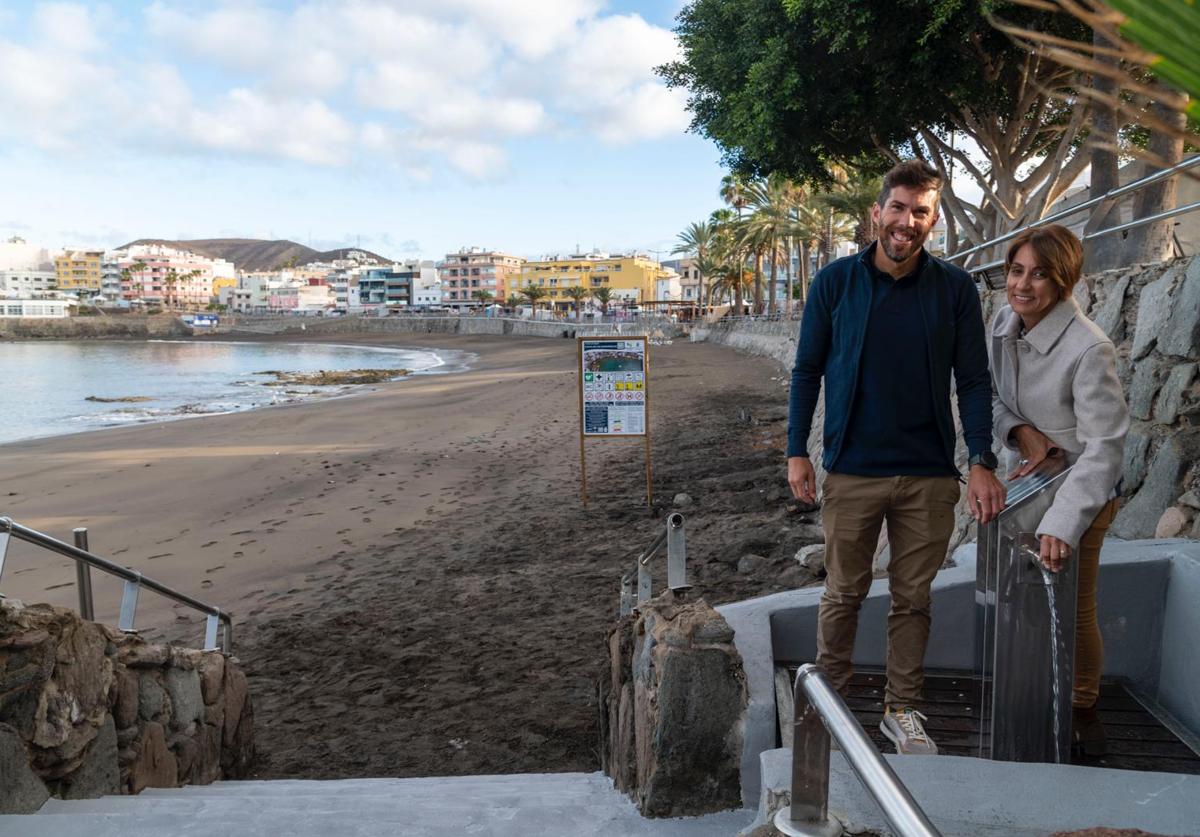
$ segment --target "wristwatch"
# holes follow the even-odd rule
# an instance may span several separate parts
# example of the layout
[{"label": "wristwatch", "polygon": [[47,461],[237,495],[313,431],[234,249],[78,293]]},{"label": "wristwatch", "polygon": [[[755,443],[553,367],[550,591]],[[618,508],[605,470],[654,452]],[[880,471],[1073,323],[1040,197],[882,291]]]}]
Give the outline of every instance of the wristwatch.
[{"label": "wristwatch", "polygon": [[989,470],[995,471],[999,464],[996,456],[990,449],[970,457],[968,463],[969,467],[977,465],[981,465]]}]

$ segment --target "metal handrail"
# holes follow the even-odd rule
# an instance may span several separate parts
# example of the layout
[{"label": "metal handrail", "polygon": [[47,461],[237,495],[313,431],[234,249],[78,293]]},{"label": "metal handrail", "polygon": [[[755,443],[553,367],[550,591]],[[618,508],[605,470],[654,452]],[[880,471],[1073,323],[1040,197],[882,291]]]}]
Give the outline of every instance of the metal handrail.
[{"label": "metal handrail", "polygon": [[[1200,164],[1200,154],[1175,165],[1119,187],[1082,203],[1069,207],[971,248],[945,256],[944,260],[952,262],[960,260],[1015,238],[1026,230],[1049,224],[1092,208],[1105,201],[1119,198]],[[1162,213],[1143,219],[1088,234],[1084,240],[1119,231],[1191,211],[1198,206],[1194,203],[1180,209]],[[997,263],[990,264],[972,269],[976,271],[994,267]]]},{"label": "metal handrail", "polygon": [[[667,549],[668,586],[672,591],[688,589],[686,573],[686,545],[683,514],[672,512],[666,517],[666,526],[637,558],[635,565],[637,583],[636,604],[640,606],[651,599],[651,579],[648,562],[659,552],[665,542]],[[621,578],[620,615],[625,616],[634,610],[633,574],[625,574]]]},{"label": "metal handrail", "polygon": [[939,833],[891,767],[875,747],[821,669],[814,664],[805,664],[797,672],[794,689],[794,734],[792,754],[791,805],[778,811],[773,821],[777,830],[794,837],[836,837],[843,832],[842,824],[828,814],[830,736],[836,740],[844,756],[868,792],[879,806],[892,829],[901,837],[941,837]]},{"label": "metal handrail", "polygon": [[[87,529],[75,529],[77,545],[72,545],[17,523],[8,517],[0,517],[0,574],[1,578],[10,536],[76,561],[80,598],[80,614],[90,620],[93,615],[90,577],[85,568],[93,567],[125,580],[118,626],[121,631],[135,632],[134,624],[139,590],[144,587],[167,598],[206,614],[205,650],[220,650],[227,654],[232,653],[232,617],[220,609],[179,592],[136,571],[125,567],[93,554],[86,549]],[[218,623],[221,628],[218,646]]]}]

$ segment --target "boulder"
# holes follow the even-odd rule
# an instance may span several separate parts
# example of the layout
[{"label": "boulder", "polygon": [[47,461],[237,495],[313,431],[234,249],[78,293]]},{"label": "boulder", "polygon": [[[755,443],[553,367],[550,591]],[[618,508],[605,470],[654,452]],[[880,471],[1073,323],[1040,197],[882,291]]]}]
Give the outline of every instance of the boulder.
[{"label": "boulder", "polygon": [[112,707],[112,713],[117,729],[123,729],[128,728],[136,722],[139,712],[139,678],[136,672],[124,668],[116,675],[116,682],[113,692],[116,697],[115,702]]},{"label": "boulder", "polygon": [[[624,683],[618,697],[617,722],[610,730],[610,775],[629,791],[645,816],[687,816],[740,806],[740,770],[741,724],[747,700],[744,671],[728,623],[702,600],[681,602],[669,591],[643,606],[638,618],[631,666],[632,690]],[[634,763],[631,776],[626,774],[625,753],[631,728]]]},{"label": "boulder", "polygon": [[1172,298],[1171,293],[1176,277],[1169,272],[1160,278],[1147,284],[1142,290],[1139,300],[1136,324],[1131,352],[1131,358],[1136,361],[1146,357],[1155,346],[1172,312]]},{"label": "boulder", "polygon": [[113,719],[109,717],[104,720],[78,768],[61,780],[55,794],[64,799],[90,799],[120,793],[120,777],[117,734]]},{"label": "boulder", "polygon": [[825,544],[811,544],[802,548],[796,553],[795,558],[797,563],[815,577],[823,576],[825,572]]},{"label": "boulder", "polygon": [[1127,290],[1132,278],[1127,274],[1121,277],[1109,291],[1100,307],[1092,314],[1091,318],[1108,336],[1115,344],[1119,344],[1124,337],[1125,329],[1125,322],[1123,316],[1123,306]]},{"label": "boulder", "polygon": [[1197,363],[1188,363],[1175,366],[1170,372],[1161,387],[1154,411],[1154,418],[1157,423],[1169,425],[1174,423],[1183,409],[1185,398],[1185,394],[1190,387],[1197,371]]},{"label": "boulder", "polygon": [[1131,494],[1139,488],[1144,480],[1148,469],[1148,459],[1151,436],[1146,432],[1144,426],[1134,425],[1127,434],[1124,447],[1121,482],[1122,492],[1126,495]]},{"label": "boulder", "polygon": [[1159,519],[1153,537],[1162,539],[1179,537],[1185,530],[1189,522],[1189,518],[1182,508],[1174,506],[1167,509]]},{"label": "boulder", "polygon": [[1129,386],[1128,397],[1128,403],[1131,416],[1136,419],[1149,420],[1152,415],[1155,398],[1162,382],[1163,374],[1159,364],[1155,363],[1152,359],[1146,359],[1137,364]]},{"label": "boulder", "polygon": [[170,726],[173,731],[186,730],[191,724],[201,722],[203,718],[204,702],[202,696],[200,674],[194,669],[169,668],[166,673],[165,678],[166,691],[171,702]]},{"label": "boulder", "polygon": [[0,814],[31,814],[38,810],[49,797],[49,791],[31,768],[26,744],[17,730],[8,724],[0,723],[0,778]]},{"label": "boulder", "polygon": [[225,667],[225,656],[220,652],[214,651],[205,653],[199,662],[198,669],[200,675],[202,696],[204,704],[212,705],[218,702],[221,697],[224,679]]},{"label": "boulder", "polygon": [[135,795],[147,787],[171,788],[177,786],[178,772],[176,758],[167,747],[163,725],[152,721],[146,723],[142,734],[135,746],[136,755],[130,767],[129,780],[129,791]]},{"label": "boulder", "polygon": [[694,502],[692,497],[686,493],[680,492],[674,496],[672,504],[675,508],[688,508],[692,506]]},{"label": "boulder", "polygon": [[1200,259],[1194,257],[1187,267],[1183,283],[1177,294],[1178,298],[1173,311],[1158,336],[1157,347],[1161,353],[1174,356],[1196,358],[1200,344]]},{"label": "boulder", "polygon": [[1166,440],[1155,455],[1143,484],[1129,502],[1119,511],[1112,525],[1112,533],[1121,538],[1136,539],[1153,537],[1162,513],[1181,494],[1180,480],[1186,467],[1191,460],[1185,455],[1182,441],[1178,436]]},{"label": "boulder", "polygon": [[748,554],[743,556],[738,560],[737,567],[737,572],[744,575],[757,573],[763,569],[768,563],[768,559],[762,556],[753,554]]},{"label": "boulder", "polygon": [[166,693],[161,684],[161,674],[156,671],[142,671],[139,678],[138,705],[138,716],[145,721],[159,720],[169,708]]}]

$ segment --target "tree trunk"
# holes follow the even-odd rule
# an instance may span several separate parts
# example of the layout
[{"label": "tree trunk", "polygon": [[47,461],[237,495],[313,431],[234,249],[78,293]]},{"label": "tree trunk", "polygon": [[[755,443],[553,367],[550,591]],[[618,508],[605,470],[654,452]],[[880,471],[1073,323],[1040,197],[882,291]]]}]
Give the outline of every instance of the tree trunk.
[{"label": "tree trunk", "polygon": [[786,256],[785,267],[785,314],[790,319],[792,310],[793,294],[792,267],[792,240],[788,238],[785,245]]},{"label": "tree trunk", "polygon": [[807,300],[807,293],[809,281],[809,252],[807,242],[801,241],[799,246],[800,256],[800,266],[801,296],[802,308]]},{"label": "tree trunk", "polygon": [[754,312],[757,316],[763,312],[762,265],[762,250],[760,249],[755,251],[754,266],[754,284],[752,290],[754,305]]},{"label": "tree trunk", "polygon": [[767,307],[768,314],[773,315],[776,311],[777,264],[777,244],[773,243],[771,252],[769,265],[770,269],[768,286]]},{"label": "tree trunk", "polygon": [[[1131,229],[1125,242],[1124,263],[1131,264],[1158,262],[1171,257],[1173,253],[1175,219],[1168,219]],[[1135,195],[1133,203],[1133,218],[1138,219],[1175,208],[1177,199],[1178,175],[1140,189]],[[1153,129],[1150,133],[1147,152],[1169,167],[1178,163],[1182,160],[1183,142],[1181,133],[1174,135]],[[1186,115],[1156,103],[1153,107],[1153,115],[1161,121],[1182,131],[1186,126]],[[1147,162],[1142,164],[1142,178],[1162,169],[1159,165]]]},{"label": "tree trunk", "polygon": [[[1094,101],[1090,143],[1091,179],[1088,197],[1093,199],[1119,187],[1118,160],[1116,152],[1118,126],[1116,108],[1099,101]],[[1084,245],[1085,273],[1111,269],[1119,266],[1121,260],[1122,240],[1114,234],[1089,240]],[[1084,233],[1105,229],[1119,223],[1120,215],[1119,205],[1103,203],[1093,208]],[[1094,74],[1091,87],[1101,94],[1114,97],[1119,93],[1116,81],[1101,74]],[[1112,65],[1117,63],[1116,58],[1097,51],[1094,58],[1098,63]],[[1108,48],[1112,46],[1100,33],[1095,33],[1093,40],[1095,47]]]}]

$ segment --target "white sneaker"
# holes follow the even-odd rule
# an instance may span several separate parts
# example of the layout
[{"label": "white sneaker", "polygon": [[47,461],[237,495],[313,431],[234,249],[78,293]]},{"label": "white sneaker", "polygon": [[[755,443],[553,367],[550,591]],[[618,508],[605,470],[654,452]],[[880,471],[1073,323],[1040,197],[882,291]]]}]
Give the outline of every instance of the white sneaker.
[{"label": "white sneaker", "polygon": [[926,716],[910,707],[894,710],[889,707],[886,711],[880,726],[881,731],[895,746],[898,754],[929,755],[938,754],[937,746],[924,729],[922,721],[927,720]]}]

